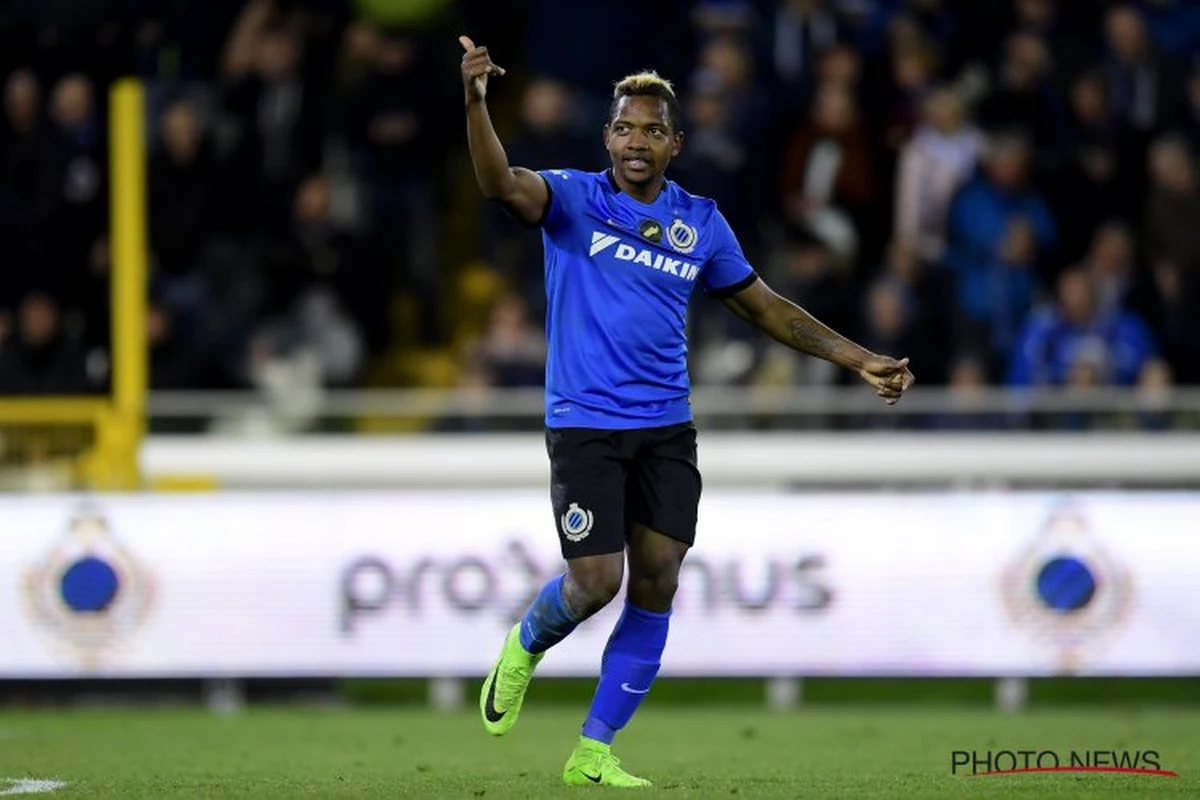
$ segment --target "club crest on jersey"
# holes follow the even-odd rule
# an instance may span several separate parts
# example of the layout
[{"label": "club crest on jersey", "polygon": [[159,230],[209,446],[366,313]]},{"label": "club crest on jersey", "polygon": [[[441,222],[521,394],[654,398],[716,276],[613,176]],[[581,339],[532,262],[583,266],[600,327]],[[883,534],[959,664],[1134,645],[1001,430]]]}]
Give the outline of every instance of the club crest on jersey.
[{"label": "club crest on jersey", "polygon": [[579,542],[590,534],[594,521],[593,515],[591,511],[581,508],[578,504],[572,502],[561,518],[561,524],[564,537],[571,542]]},{"label": "club crest on jersey", "polygon": [[661,224],[654,220],[648,219],[641,222],[639,226],[639,231],[644,238],[652,242],[657,243],[662,242],[663,232]]},{"label": "club crest on jersey", "polygon": [[667,235],[670,243],[679,253],[690,254],[697,244],[698,236],[696,229],[677,217],[668,228]]}]

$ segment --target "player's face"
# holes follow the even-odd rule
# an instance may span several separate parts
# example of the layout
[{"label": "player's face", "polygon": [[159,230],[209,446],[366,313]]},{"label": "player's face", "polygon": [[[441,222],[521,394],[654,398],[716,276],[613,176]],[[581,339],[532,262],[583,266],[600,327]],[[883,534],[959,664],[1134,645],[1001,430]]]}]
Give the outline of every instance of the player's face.
[{"label": "player's face", "polygon": [[605,143],[610,155],[615,175],[634,185],[645,185],[661,177],[670,161],[680,151],[682,136],[671,129],[666,102],[653,96],[633,96],[620,99],[614,119],[604,128]]}]

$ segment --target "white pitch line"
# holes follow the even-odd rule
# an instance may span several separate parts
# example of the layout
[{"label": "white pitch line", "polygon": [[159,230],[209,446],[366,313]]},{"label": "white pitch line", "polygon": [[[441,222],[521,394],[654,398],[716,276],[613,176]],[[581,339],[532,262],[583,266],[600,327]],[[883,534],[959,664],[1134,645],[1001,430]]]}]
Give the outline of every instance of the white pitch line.
[{"label": "white pitch line", "polygon": [[65,781],[40,779],[0,779],[8,784],[7,788],[0,790],[0,795],[40,794],[53,792],[67,785]]}]

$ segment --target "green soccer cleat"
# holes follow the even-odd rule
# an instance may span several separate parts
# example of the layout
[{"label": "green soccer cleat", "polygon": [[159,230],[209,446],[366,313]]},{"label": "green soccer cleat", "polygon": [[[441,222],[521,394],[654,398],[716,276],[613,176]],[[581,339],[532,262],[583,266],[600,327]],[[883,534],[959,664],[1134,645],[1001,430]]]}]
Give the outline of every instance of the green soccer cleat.
[{"label": "green soccer cleat", "polygon": [[618,759],[612,755],[610,746],[601,742],[581,736],[579,741],[564,767],[563,780],[566,785],[581,786],[598,785],[622,788],[635,788],[648,787],[652,785],[650,781],[630,774],[620,767]]},{"label": "green soccer cleat", "polygon": [[520,641],[520,621],[510,631],[505,640],[499,659],[481,688],[480,705],[484,726],[488,733],[497,736],[506,734],[516,723],[527,688],[532,678],[534,670],[545,653],[532,654],[525,650]]}]

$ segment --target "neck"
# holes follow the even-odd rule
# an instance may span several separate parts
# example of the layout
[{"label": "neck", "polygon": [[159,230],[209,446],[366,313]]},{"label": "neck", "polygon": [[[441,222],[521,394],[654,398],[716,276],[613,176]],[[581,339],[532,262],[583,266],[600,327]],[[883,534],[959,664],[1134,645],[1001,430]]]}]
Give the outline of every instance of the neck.
[{"label": "neck", "polygon": [[611,181],[620,191],[641,202],[648,204],[653,202],[663,190],[665,185],[665,177],[661,175],[656,176],[645,184],[632,184],[615,173],[617,172],[610,168],[609,173]]}]

